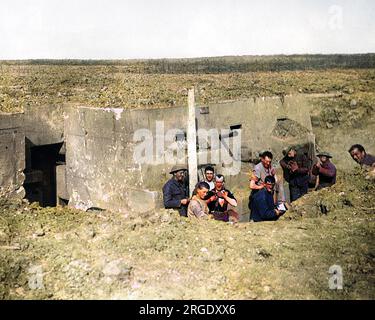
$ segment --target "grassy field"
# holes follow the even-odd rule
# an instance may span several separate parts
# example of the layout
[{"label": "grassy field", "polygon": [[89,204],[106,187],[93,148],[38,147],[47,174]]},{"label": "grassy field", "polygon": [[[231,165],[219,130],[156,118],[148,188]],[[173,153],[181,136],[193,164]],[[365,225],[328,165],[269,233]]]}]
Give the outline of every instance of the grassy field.
[{"label": "grassy field", "polygon": [[[0,66],[0,112],[19,112],[32,105],[77,104],[98,107],[150,108],[167,107],[186,104],[188,87],[196,86],[198,102],[203,104],[225,100],[263,96],[282,95],[294,93],[341,93],[348,99],[359,93],[364,101],[373,101],[375,89],[375,69],[354,69],[342,68],[297,70],[291,71],[259,71],[210,73],[202,71],[196,72],[175,73],[158,71],[150,72],[143,70],[152,63],[148,62],[129,64],[84,64],[80,65],[58,64],[39,64],[13,63],[9,64],[2,62]],[[195,65],[191,61],[186,66]],[[266,69],[259,66],[259,70]],[[133,67],[140,65],[144,67]]]},{"label": "grassy field", "polygon": [[375,53],[369,53],[367,54],[333,54],[325,55],[321,54],[269,55],[255,55],[206,57],[178,59],[147,59],[117,60],[55,60],[42,59],[30,60],[6,60],[0,61],[0,64],[9,65],[39,65],[92,66],[96,65],[115,66],[122,66],[127,73],[155,73],[160,74],[213,73],[236,73],[241,72],[274,71],[309,70],[340,68],[346,69],[351,68],[375,68]]}]

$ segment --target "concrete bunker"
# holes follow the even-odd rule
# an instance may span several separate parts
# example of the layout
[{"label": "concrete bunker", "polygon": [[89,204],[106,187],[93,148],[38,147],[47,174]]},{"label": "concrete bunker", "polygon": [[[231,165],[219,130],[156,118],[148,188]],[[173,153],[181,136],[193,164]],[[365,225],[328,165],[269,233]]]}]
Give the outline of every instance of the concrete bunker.
[{"label": "concrete bunker", "polygon": [[[23,116],[24,123],[20,124],[24,131],[24,135],[18,137],[19,143],[23,144],[24,152],[17,154],[20,165],[19,171],[24,171],[26,179],[18,184],[25,187],[26,191],[24,195],[30,201],[37,201],[43,206],[66,205],[85,210],[96,209],[105,209],[123,212],[133,211],[142,214],[162,206],[161,188],[169,176],[169,169],[174,164],[169,162],[168,156],[172,145],[174,154],[187,149],[186,133],[187,107],[179,107],[160,109],[139,109],[93,108],[85,106],[41,106],[34,109],[29,109]],[[198,174],[201,179],[206,164],[213,164],[217,172],[225,175],[227,185],[234,190],[247,189],[248,181],[248,174],[261,151],[272,150],[275,156],[275,164],[281,158],[283,149],[290,144],[299,145],[312,157],[315,148],[310,116],[310,104],[309,97],[305,95],[285,96],[283,100],[278,97],[270,97],[215,103],[196,107]],[[212,161],[221,151],[217,144],[212,143],[212,137],[199,135],[199,129],[209,132],[216,129],[221,143],[226,146],[229,155],[234,157],[234,141],[240,136],[240,168],[235,172],[231,171],[231,166],[220,161]],[[135,161],[134,155],[141,143],[152,147],[152,162]],[[148,131],[149,136],[143,139],[136,139],[138,132]],[[180,160],[186,161],[186,153]]]}]

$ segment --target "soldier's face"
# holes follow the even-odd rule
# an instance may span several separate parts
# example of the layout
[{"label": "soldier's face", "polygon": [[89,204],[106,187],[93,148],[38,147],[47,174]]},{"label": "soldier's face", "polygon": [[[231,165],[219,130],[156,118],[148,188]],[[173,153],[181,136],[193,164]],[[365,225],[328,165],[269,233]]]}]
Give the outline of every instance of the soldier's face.
[{"label": "soldier's face", "polygon": [[328,159],[326,156],[319,156],[319,158],[321,162],[322,163],[326,163]]},{"label": "soldier's face", "polygon": [[183,181],[183,180],[185,176],[185,171],[181,170],[179,172],[178,170],[175,174],[176,180],[179,181]]},{"label": "soldier's face", "polygon": [[274,184],[269,182],[265,183],[264,184],[265,188],[268,192],[272,193],[274,189]]},{"label": "soldier's face", "polygon": [[268,169],[270,167],[272,160],[271,158],[270,160],[270,158],[266,156],[267,157],[261,158],[262,165],[263,163],[264,168]]},{"label": "soldier's face", "polygon": [[296,153],[297,152],[293,149],[291,149],[288,153],[288,157],[293,158],[295,157]]},{"label": "soldier's face", "polygon": [[206,196],[208,192],[208,189],[204,188],[200,189],[197,189],[197,194],[199,198],[203,200]]},{"label": "soldier's face", "polygon": [[205,176],[206,176],[206,180],[210,182],[213,180],[214,176],[214,172],[212,171],[206,171]]},{"label": "soldier's face", "polygon": [[353,159],[354,160],[358,163],[360,163],[363,159],[365,155],[365,153],[363,152],[361,152],[356,148],[352,150],[350,154]]},{"label": "soldier's face", "polygon": [[223,181],[215,181],[215,186],[216,190],[220,191],[221,190],[223,189],[224,183]]}]

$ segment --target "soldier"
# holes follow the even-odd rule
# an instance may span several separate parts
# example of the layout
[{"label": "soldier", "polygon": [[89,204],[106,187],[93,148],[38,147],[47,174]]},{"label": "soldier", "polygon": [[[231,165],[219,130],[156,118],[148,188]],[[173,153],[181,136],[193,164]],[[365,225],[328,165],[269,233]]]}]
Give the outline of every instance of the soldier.
[{"label": "soldier", "polygon": [[353,160],[357,162],[363,169],[363,167],[368,168],[375,167],[375,158],[373,155],[366,153],[366,152],[363,146],[359,144],[353,144],[348,151],[350,154]]},{"label": "soldier", "polygon": [[263,184],[263,188],[254,194],[251,204],[251,209],[250,220],[255,222],[266,221],[274,221],[278,219],[285,211],[285,209],[283,210],[276,208],[273,197],[274,188],[275,184],[275,177],[270,175],[265,177]]},{"label": "soldier", "polygon": [[187,217],[187,209],[189,201],[188,189],[185,180],[185,175],[187,171],[186,165],[174,165],[169,174],[173,174],[173,177],[169,180],[166,183],[163,187],[163,199],[165,208],[170,208],[178,210],[179,214],[183,216]]},{"label": "soldier", "polygon": [[223,175],[219,174],[215,176],[215,188],[207,193],[206,200],[209,209],[211,214],[213,214],[215,220],[238,222],[239,216],[237,212],[233,209],[228,209],[228,204],[235,208],[237,205],[237,201],[234,196],[229,190],[225,188],[225,180]]},{"label": "soldier", "polygon": [[206,166],[204,172],[205,177],[204,181],[208,183],[209,187],[209,191],[213,190],[215,186],[214,179],[215,175],[214,172],[214,168],[211,166]]},{"label": "soldier", "polygon": [[249,198],[249,202],[248,206],[251,210],[251,201],[253,195],[260,190],[264,188],[264,180],[266,176],[271,176],[275,177],[276,184],[275,185],[274,200],[275,204],[279,202],[286,202],[284,191],[283,184],[279,182],[276,176],[276,171],[272,164],[273,155],[270,151],[266,151],[260,154],[260,162],[256,165],[251,173],[250,182],[250,186],[251,192]]},{"label": "soldier", "polygon": [[329,187],[336,183],[336,168],[332,162],[330,160],[332,157],[330,153],[326,152],[321,152],[316,155],[319,159],[318,163],[313,166],[312,173],[317,176],[317,180],[315,190],[319,190],[323,188]]},{"label": "soldier", "polygon": [[209,210],[205,200],[207,194],[209,190],[209,184],[206,182],[202,181],[197,184],[193,193],[194,194],[188,206],[188,217],[192,217],[200,219],[208,219],[209,217]]},{"label": "soldier", "polygon": [[303,154],[297,154],[296,147],[290,147],[285,156],[281,161],[280,159],[280,164],[283,170],[285,182],[286,180],[289,184],[290,196],[290,201],[292,202],[296,200],[308,192],[309,176],[309,165],[307,157]]}]

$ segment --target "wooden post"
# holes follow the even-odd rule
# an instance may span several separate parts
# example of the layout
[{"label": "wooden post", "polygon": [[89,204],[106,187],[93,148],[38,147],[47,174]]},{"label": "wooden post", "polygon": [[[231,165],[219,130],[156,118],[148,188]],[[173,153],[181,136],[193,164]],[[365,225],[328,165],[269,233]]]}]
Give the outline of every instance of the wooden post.
[{"label": "wooden post", "polygon": [[189,191],[191,196],[194,189],[198,179],[197,168],[197,156],[196,143],[197,135],[196,131],[195,112],[195,105],[194,88],[190,88],[188,94],[188,117],[187,132],[188,154],[189,183]]}]

